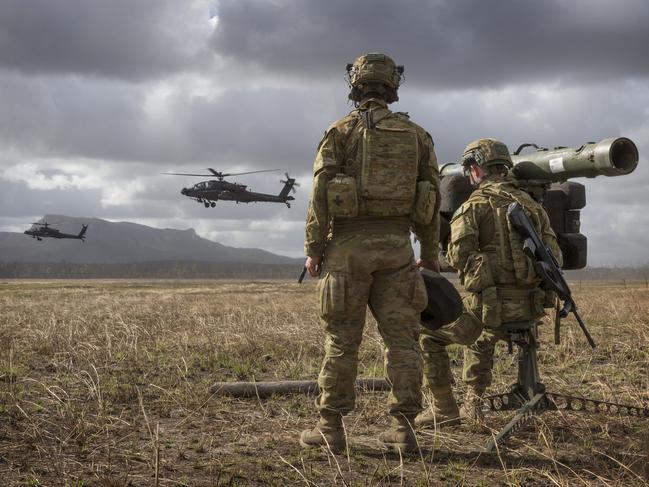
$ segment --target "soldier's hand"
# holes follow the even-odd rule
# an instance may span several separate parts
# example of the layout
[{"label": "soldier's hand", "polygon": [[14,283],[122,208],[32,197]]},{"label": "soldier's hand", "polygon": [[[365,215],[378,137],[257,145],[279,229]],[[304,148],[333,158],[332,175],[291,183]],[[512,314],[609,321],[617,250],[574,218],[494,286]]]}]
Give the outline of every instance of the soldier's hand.
[{"label": "soldier's hand", "polygon": [[307,257],[305,265],[311,277],[317,277],[320,275],[322,266],[321,267],[322,257]]},{"label": "soldier's hand", "polygon": [[433,271],[440,273],[440,265],[438,259],[430,260],[418,259],[417,262],[417,266],[420,267]]}]

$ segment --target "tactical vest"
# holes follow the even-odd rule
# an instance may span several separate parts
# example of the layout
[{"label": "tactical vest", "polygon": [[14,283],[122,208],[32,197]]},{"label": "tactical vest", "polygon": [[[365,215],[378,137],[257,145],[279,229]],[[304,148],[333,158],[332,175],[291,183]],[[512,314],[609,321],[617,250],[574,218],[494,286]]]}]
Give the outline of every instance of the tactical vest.
[{"label": "tactical vest", "polygon": [[434,189],[429,182],[417,182],[419,159],[419,141],[416,129],[405,115],[382,110],[374,120],[364,112],[356,113],[357,121],[346,143],[352,144],[357,152],[353,158],[353,167],[343,165],[341,172],[328,183],[327,190],[328,209],[331,216],[349,218],[360,216],[379,217],[412,217],[414,221],[429,222],[434,210]]},{"label": "tactical vest", "polygon": [[496,327],[506,322],[538,318],[544,314],[543,308],[548,306],[548,296],[539,286],[541,281],[534,268],[534,263],[523,253],[523,240],[519,234],[512,226],[507,217],[507,207],[513,202],[518,202],[529,216],[537,232],[541,233],[541,224],[538,204],[528,195],[520,190],[515,193],[503,189],[501,185],[488,185],[475,190],[465,204],[476,203],[482,205],[489,204],[493,215],[494,229],[493,241],[470,256],[463,279],[466,289],[474,294],[471,299],[480,315],[479,317],[486,326]]},{"label": "tactical vest", "polygon": [[517,202],[523,207],[530,218],[537,232],[541,233],[541,224],[538,212],[538,204],[528,195],[521,191],[516,194],[505,190],[499,185],[489,185],[475,190],[468,199],[466,203],[488,202],[491,208],[494,219],[494,232],[493,252],[489,252],[491,258],[495,258],[490,267],[496,285],[500,284],[527,287],[537,286],[542,281],[537,275],[532,261],[523,253],[523,240],[520,235],[512,226],[507,216],[507,207],[513,202]]}]

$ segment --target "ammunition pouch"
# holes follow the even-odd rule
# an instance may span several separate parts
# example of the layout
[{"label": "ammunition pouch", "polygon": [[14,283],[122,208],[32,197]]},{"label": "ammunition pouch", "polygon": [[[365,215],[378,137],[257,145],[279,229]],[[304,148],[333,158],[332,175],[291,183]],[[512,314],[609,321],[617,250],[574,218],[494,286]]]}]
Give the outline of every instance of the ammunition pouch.
[{"label": "ammunition pouch", "polygon": [[327,184],[327,206],[328,212],[331,217],[354,217],[358,216],[358,205],[356,185],[356,181],[354,177],[339,173],[331,180]]},{"label": "ammunition pouch", "polygon": [[503,323],[536,319],[544,316],[545,291],[539,288],[527,289],[520,289],[500,287],[493,286],[485,289],[480,293],[478,302],[481,306],[481,318],[483,323],[486,327],[497,328]]},{"label": "ammunition pouch", "polygon": [[495,286],[495,282],[491,268],[489,254],[482,252],[474,252],[469,255],[463,274],[463,285],[468,292],[475,293],[479,293],[488,288]]},{"label": "ammunition pouch", "polygon": [[417,183],[415,202],[411,216],[411,220],[416,223],[422,224],[426,224],[430,223],[434,215],[436,203],[436,196],[433,185],[430,181],[421,181]]}]

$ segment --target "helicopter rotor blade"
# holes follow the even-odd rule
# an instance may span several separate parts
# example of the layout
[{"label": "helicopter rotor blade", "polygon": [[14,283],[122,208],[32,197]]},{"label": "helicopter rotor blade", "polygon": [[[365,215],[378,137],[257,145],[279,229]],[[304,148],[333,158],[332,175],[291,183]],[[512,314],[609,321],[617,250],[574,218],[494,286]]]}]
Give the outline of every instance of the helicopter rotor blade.
[{"label": "helicopter rotor blade", "polygon": [[268,169],[266,170],[260,170],[244,172],[236,173],[227,173],[221,174],[222,177],[235,176],[249,174],[278,171],[280,169]]},{"label": "helicopter rotor blade", "polygon": [[206,177],[211,177],[214,175],[212,174],[200,174],[180,173],[171,173],[166,172],[160,174],[167,175],[172,175],[187,176]]},{"label": "helicopter rotor blade", "polygon": [[266,172],[277,171],[280,169],[272,169],[252,171],[236,173],[223,173],[215,170],[211,168],[207,168],[210,172],[210,174],[181,173],[164,172],[160,174],[167,175],[189,176],[202,177],[211,177],[224,178],[224,177],[241,175]]}]

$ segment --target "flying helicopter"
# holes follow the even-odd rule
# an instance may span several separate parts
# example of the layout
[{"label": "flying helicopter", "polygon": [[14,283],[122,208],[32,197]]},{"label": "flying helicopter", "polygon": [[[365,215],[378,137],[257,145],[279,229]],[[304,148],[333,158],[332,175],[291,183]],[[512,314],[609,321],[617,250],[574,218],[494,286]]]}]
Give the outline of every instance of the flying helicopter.
[{"label": "flying helicopter", "polygon": [[31,236],[41,242],[43,238],[68,239],[78,239],[85,242],[85,235],[88,225],[83,225],[79,234],[70,234],[64,233],[57,229],[52,227],[49,223],[45,222],[44,223],[35,222],[31,228],[23,233]]},{"label": "flying helicopter", "polygon": [[202,177],[216,177],[216,179],[200,182],[189,188],[182,188],[181,194],[191,198],[202,204],[207,208],[216,206],[216,201],[221,200],[249,203],[254,202],[273,202],[286,204],[290,208],[290,202],[295,198],[289,195],[291,191],[295,193],[295,189],[299,184],[285,172],[286,180],[279,180],[284,186],[278,195],[254,192],[248,189],[246,185],[227,181],[225,177],[274,171],[279,169],[273,169],[235,173],[224,173],[207,167],[211,174],[165,173],[161,173],[167,175]]}]

